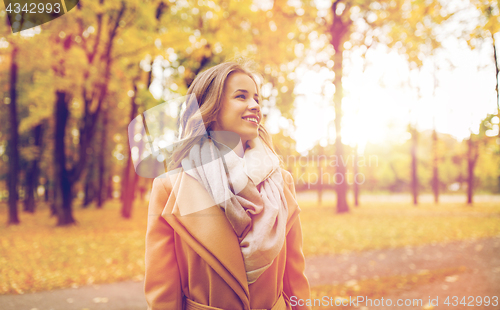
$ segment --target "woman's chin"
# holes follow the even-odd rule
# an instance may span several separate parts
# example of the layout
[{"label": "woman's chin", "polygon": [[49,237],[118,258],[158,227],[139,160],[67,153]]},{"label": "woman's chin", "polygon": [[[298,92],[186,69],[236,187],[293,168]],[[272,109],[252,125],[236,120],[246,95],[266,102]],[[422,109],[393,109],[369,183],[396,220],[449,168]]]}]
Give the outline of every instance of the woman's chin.
[{"label": "woman's chin", "polygon": [[254,133],[256,134],[248,134],[243,136],[242,134],[241,138],[242,136],[242,140],[247,141],[252,140],[258,137],[258,133]]}]

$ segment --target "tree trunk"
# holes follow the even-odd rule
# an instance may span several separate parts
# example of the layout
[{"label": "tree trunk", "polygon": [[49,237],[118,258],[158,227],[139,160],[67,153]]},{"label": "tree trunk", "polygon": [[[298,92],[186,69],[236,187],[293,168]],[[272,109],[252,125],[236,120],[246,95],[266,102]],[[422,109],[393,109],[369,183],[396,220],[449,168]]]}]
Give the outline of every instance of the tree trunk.
[{"label": "tree trunk", "polygon": [[108,112],[106,108],[103,112],[102,117],[101,140],[101,145],[100,150],[98,156],[98,174],[97,203],[97,208],[101,208],[106,198],[105,195],[105,189],[104,182],[106,170],[105,163],[105,158],[107,142],[107,132],[108,116]]},{"label": "tree trunk", "polygon": [[130,165],[128,162],[126,169],[128,168],[128,178],[129,182],[127,184],[127,190],[126,190],[122,207],[122,211],[121,213],[123,218],[131,218],[132,212],[133,203],[135,199],[135,195],[137,182],[138,180],[138,175],[135,171],[131,162],[130,161]]},{"label": "tree trunk", "polygon": [[49,188],[50,188],[49,186],[50,182],[48,179],[44,185],[45,190],[44,193],[44,201],[48,203],[50,199],[49,192],[50,194]]},{"label": "tree trunk", "polygon": [[[497,115],[500,120],[500,91],[499,84],[500,66],[497,54],[496,41],[494,37],[494,33],[490,32],[492,39],[493,51],[495,70],[495,80],[496,84],[495,87],[497,98]],[[498,189],[497,189],[500,193],[500,176],[498,176]],[[498,139],[500,139],[500,131],[499,129],[498,135]]]},{"label": "tree trunk", "polygon": [[[98,58],[103,62],[95,64],[96,68],[100,68],[103,64],[102,74],[103,73],[102,79],[91,85],[91,88],[84,87],[82,91],[82,95],[84,106],[84,111],[79,130],[80,135],[79,152],[78,160],[69,170],[66,166],[65,157],[65,147],[64,140],[66,123],[69,117],[69,112],[68,108],[69,96],[66,92],[58,90],[56,93],[56,115],[55,142],[54,154],[56,180],[55,191],[56,195],[55,204],[59,216],[57,225],[67,225],[76,223],[72,215],[72,186],[79,180],[88,160],[87,149],[91,144],[95,130],[95,126],[108,90],[112,64],[112,51],[114,40],[118,30],[120,21],[126,10],[126,3],[122,2],[121,7],[111,27],[109,38],[105,44],[103,53]],[[64,65],[64,59],[61,59],[58,66],[53,67],[58,77],[65,78]],[[68,35],[64,40],[63,44],[65,51],[69,49],[72,43],[73,35]],[[92,53],[88,54],[90,66],[94,65],[93,61],[98,52],[95,48]],[[101,28],[99,23],[97,33],[100,35]],[[88,77],[90,69],[82,76]],[[96,106],[93,112],[90,108]]]},{"label": "tree trunk", "polygon": [[[334,80],[335,90],[334,98],[335,112],[335,126],[336,130],[335,151],[338,162],[342,163],[344,161],[340,160],[344,157],[344,146],[342,141],[341,132],[342,106],[341,108],[343,94],[342,81],[343,48],[339,46],[335,49],[334,64],[334,68],[335,76]],[[337,213],[342,213],[349,212],[349,208],[346,200],[347,192],[346,167],[342,164],[338,164],[336,169],[335,178],[337,198]]]},{"label": "tree trunk", "polygon": [[43,125],[39,124],[33,129],[34,145],[39,148],[39,154],[37,158],[30,162],[26,175],[26,197],[24,201],[24,211],[34,213],[35,209],[35,194],[38,184],[38,179],[39,173],[38,162],[39,162],[42,150],[41,151],[43,132]]},{"label": "tree trunk", "polygon": [[107,186],[107,199],[113,199],[113,177],[111,169],[109,171]]},{"label": "tree trunk", "polygon": [[[333,68],[335,75],[334,79],[335,91],[334,96],[336,137],[335,142],[335,152],[338,162],[343,162],[342,159],[344,155],[344,147],[341,134],[342,107],[343,89],[342,85],[343,67],[343,44],[349,36],[352,23],[351,19],[345,14],[337,15],[337,7],[340,1],[334,1],[331,7],[332,21],[329,26],[330,40],[335,52],[334,57],[334,64]],[[349,212],[349,207],[347,203],[347,192],[346,167],[342,164],[338,164],[334,178],[337,197],[337,213],[342,213]],[[350,8],[350,3],[342,3],[346,5],[344,12],[349,12]]]},{"label": "tree trunk", "polygon": [[322,166],[321,159],[324,153],[324,148],[320,145],[318,145],[319,150],[319,154],[317,162],[318,166],[318,187],[317,191],[318,197],[318,206],[321,206],[322,202],[323,186],[323,171]]},{"label": "tree trunk", "polygon": [[357,182],[357,177],[356,179],[359,170],[358,167],[358,145],[356,144],[354,151],[354,161],[353,165],[354,179],[354,185],[353,183],[354,191],[354,196],[355,206],[359,206],[359,185]]},{"label": "tree trunk", "polygon": [[473,201],[474,187],[475,180],[474,175],[474,171],[475,165],[477,161],[478,156],[477,145],[473,140],[473,136],[471,132],[470,137],[467,144],[468,144],[467,159],[468,164],[467,187],[467,203],[472,205]]},{"label": "tree trunk", "polygon": [[[497,114],[500,119],[500,97],[499,80],[500,68],[497,55],[496,44],[494,36],[494,34],[490,32],[492,37],[493,51],[494,56],[495,72],[496,91],[497,97]],[[498,137],[500,138],[500,131],[499,129]]]},{"label": "tree trunk", "polygon": [[83,207],[85,208],[89,206],[91,202],[95,199],[95,192],[94,175],[95,167],[94,160],[91,160],[89,163],[85,180],[84,191],[84,198],[82,206]]},{"label": "tree trunk", "polygon": [[[126,166],[124,170],[121,193],[122,207],[121,213],[124,218],[130,218],[133,204],[133,201],[135,197],[136,184],[138,179],[133,166],[132,157],[131,152],[128,157]],[[138,110],[138,106],[136,102],[137,88],[136,84],[138,77],[133,81],[133,86],[134,94],[131,99],[131,107],[130,122],[136,117]]]},{"label": "tree trunk", "polygon": [[411,184],[413,199],[413,204],[416,205],[418,204],[418,188],[419,186],[417,168],[417,154],[418,134],[417,129],[413,127],[411,127],[412,142],[411,145],[411,155],[412,159],[411,164]]},{"label": "tree trunk", "polygon": [[18,190],[17,192],[19,166],[18,135],[17,103],[17,81],[18,71],[17,58],[18,48],[14,43],[11,55],[10,86],[10,102],[9,106],[10,114],[10,126],[9,151],[8,155],[9,159],[9,179],[8,183],[9,195],[8,203],[9,207],[8,220],[7,224],[19,224],[17,203],[18,197]]},{"label": "tree trunk", "polygon": [[54,150],[54,158],[55,180],[54,188],[55,194],[55,206],[58,216],[57,226],[69,225],[76,223],[72,215],[72,187],[66,167],[65,142],[65,129],[69,114],[68,105],[69,99],[67,93],[59,91],[56,91],[55,127],[54,134],[54,141],[55,145]]},{"label": "tree trunk", "polygon": [[437,204],[439,201],[439,188],[440,182],[439,182],[438,159],[439,154],[438,153],[438,141],[437,132],[435,128],[434,129],[432,135],[433,147],[432,145],[433,151],[433,174],[432,185],[434,197],[434,202]]},{"label": "tree trunk", "polygon": [[51,184],[51,189],[50,193],[52,198],[52,201],[50,205],[51,207],[51,216],[58,216],[58,212],[56,204],[57,196],[57,191],[56,189],[57,185],[56,180],[57,178],[55,168],[54,169],[53,181],[49,183]]},{"label": "tree trunk", "polygon": [[136,181],[140,195],[140,200],[143,201],[144,201],[144,197],[147,190],[146,185],[143,179],[139,177],[137,183]]}]

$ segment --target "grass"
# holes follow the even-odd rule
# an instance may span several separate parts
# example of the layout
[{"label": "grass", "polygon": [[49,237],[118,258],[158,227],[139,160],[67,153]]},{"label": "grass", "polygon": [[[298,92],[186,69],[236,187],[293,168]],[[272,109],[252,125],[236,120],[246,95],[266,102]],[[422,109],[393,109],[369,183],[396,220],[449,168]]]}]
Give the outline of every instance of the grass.
[{"label": "grass", "polygon": [[443,203],[438,205],[432,204],[421,204],[416,207],[411,204],[397,203],[376,203],[364,204],[357,208],[351,206],[351,212],[346,214],[336,214],[333,202],[324,202],[320,208],[313,202],[303,202],[299,204],[302,210],[300,215],[303,227],[304,249],[305,255],[335,254],[367,250],[406,246],[413,246],[443,242],[490,237],[500,235],[500,203],[476,203],[473,207],[461,204]]},{"label": "grass", "polygon": [[[147,202],[135,202],[132,221],[120,217],[120,205],[118,201],[107,202],[101,211],[92,206],[85,210],[76,205],[74,215],[80,225],[69,227],[55,227],[56,219],[49,217],[49,208],[41,203],[35,214],[20,213],[21,224],[12,226],[0,225],[0,294],[18,294],[91,284],[108,283],[125,280],[142,281],[144,273],[144,248],[147,217]],[[332,203],[325,202],[323,207],[317,207],[314,202],[300,201],[304,240],[304,251],[306,255],[331,254],[409,245],[415,245],[494,236],[500,234],[500,206],[488,203],[477,203],[472,207],[455,204],[422,204],[417,207],[400,203],[367,203],[358,208],[351,208],[351,213],[336,215]],[[0,204],[0,217],[5,222],[7,218],[7,208],[5,204]],[[313,288],[317,292],[327,288]]]},{"label": "grass", "polygon": [[[439,269],[406,275],[398,275],[354,281],[350,281],[344,284],[334,285],[322,285],[311,288],[311,304],[316,299],[316,305],[310,304],[315,309],[350,309],[350,306],[341,306],[342,301],[345,305],[349,304],[349,295],[353,300],[360,296],[364,298],[364,302],[361,302],[357,305],[367,305],[366,299],[380,299],[390,293],[412,290],[418,286],[436,282],[441,282],[448,277],[453,277],[468,270],[465,266],[454,267]],[[423,300],[420,306],[424,306],[428,302]],[[394,304],[397,301],[393,300]]]},{"label": "grass", "polygon": [[[106,204],[104,209],[98,210],[93,207],[86,209],[74,207],[74,216],[80,224],[76,226],[66,227],[55,227],[56,219],[51,217],[47,206],[41,205],[35,214],[20,213],[21,226],[0,226],[0,294],[26,293],[68,287],[76,287],[89,284],[108,283],[125,280],[142,280],[144,273],[144,254],[147,217],[147,203],[135,204],[132,220],[123,219],[119,214],[120,206],[117,200]],[[7,219],[6,206],[0,207],[0,218]]]}]

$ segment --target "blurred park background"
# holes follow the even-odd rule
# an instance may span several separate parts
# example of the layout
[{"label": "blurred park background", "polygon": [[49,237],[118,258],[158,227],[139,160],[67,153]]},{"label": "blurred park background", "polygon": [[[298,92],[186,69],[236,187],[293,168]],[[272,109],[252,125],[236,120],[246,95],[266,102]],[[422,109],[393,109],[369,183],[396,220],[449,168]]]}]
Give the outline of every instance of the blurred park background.
[{"label": "blurred park background", "polygon": [[[127,126],[138,115],[165,102],[170,103],[164,117],[166,127],[157,147],[175,135],[179,107],[172,99],[183,97],[197,73],[221,62],[242,57],[253,59],[261,72],[264,121],[272,135],[274,144],[294,178],[304,227],[304,252],[308,256],[427,244],[496,236],[500,235],[500,142],[499,119],[500,17],[499,2],[491,0],[444,0],[314,1],[217,0],[81,1],[61,18],[24,31],[12,33],[4,6],[0,12],[0,219],[0,294],[15,294],[133,279],[141,281],[144,273],[144,245],[148,199],[152,180],[136,175],[133,162],[149,155],[148,151],[130,150]],[[148,137],[134,136],[136,142]]]}]

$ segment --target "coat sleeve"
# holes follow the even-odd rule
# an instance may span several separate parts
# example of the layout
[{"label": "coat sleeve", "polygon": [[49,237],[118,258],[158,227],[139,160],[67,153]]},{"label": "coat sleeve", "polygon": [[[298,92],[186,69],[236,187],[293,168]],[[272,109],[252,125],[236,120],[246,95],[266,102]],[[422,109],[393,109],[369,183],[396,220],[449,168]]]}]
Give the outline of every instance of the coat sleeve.
[{"label": "coat sleeve", "polygon": [[[309,283],[305,275],[305,259],[302,248],[302,242],[303,244],[301,224],[299,216],[297,216],[286,237],[287,255],[285,270],[284,289],[285,292],[290,299],[293,310],[311,310],[310,306],[300,305],[301,304],[305,304],[307,300],[311,298],[310,288]],[[288,186],[295,200],[296,200],[296,194],[293,180],[290,173],[286,172],[285,182]],[[302,299],[302,303],[298,301]]]},{"label": "coat sleeve", "polygon": [[164,185],[163,180],[158,178],[154,180],[149,205],[146,238],[144,291],[149,310],[182,310],[182,295],[180,278],[174,246],[174,231],[172,228],[161,215],[170,194],[170,187]]}]

